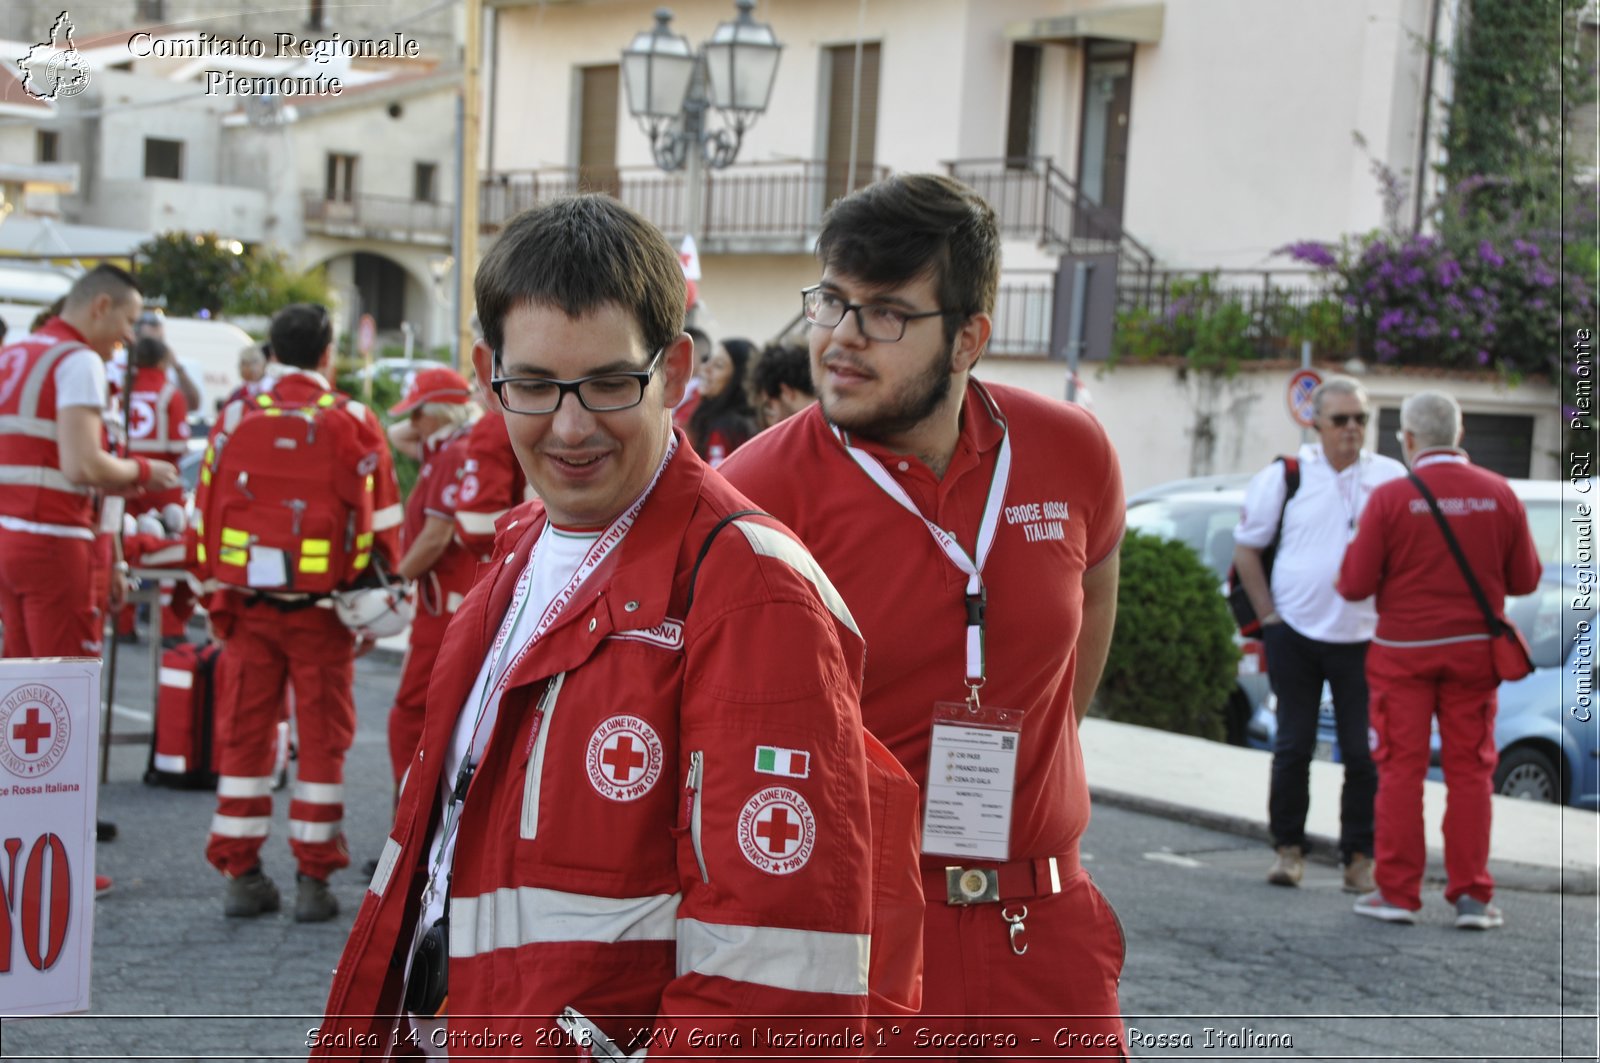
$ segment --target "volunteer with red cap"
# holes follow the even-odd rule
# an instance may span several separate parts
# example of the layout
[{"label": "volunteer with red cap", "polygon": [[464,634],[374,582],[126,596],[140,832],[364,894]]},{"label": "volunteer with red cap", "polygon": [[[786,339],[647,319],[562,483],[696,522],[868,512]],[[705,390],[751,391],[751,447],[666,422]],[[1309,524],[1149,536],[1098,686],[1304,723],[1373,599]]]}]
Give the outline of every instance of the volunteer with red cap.
[{"label": "volunteer with red cap", "polygon": [[375,572],[391,571],[401,513],[390,452],[379,422],[366,408],[334,392],[326,377],[333,361],[333,328],[322,306],[294,303],[274,316],[270,329],[272,349],[285,371],[254,401],[239,400],[222,410],[203,464],[196,501],[195,564],[199,574],[224,586],[209,602],[212,624],[235,664],[234,696],[217,705],[218,801],[207,846],[207,858],[227,879],[224,915],[250,918],[279,908],[278,889],[261,869],[260,852],[270,827],[277,729],[286,685],[294,686],[299,758],[289,814],[289,842],[297,867],[296,921],[330,920],[339,910],[326,878],[350,862],[342,828],[344,758],[353,740],[356,720],[352,688],[357,633],[369,649],[372,632],[352,629],[347,602],[366,603]]},{"label": "volunteer with red cap", "polygon": [[427,368],[416,374],[403,401],[389,410],[391,416],[407,418],[390,426],[390,441],[422,463],[406,508],[401,534],[402,557],[395,574],[418,585],[416,608],[400,685],[389,715],[389,747],[394,778],[399,784],[422,731],[427,686],[445,629],[473,582],[477,562],[472,553],[454,539],[456,508],[469,435],[481,412],[471,400],[471,387],[464,377],[447,367]]},{"label": "volunteer with red cap", "polygon": [[117,346],[129,340],[143,300],[134,278],[119,268],[102,264],[79,278],[68,292],[59,315],[50,318],[37,331],[0,350],[0,616],[4,625],[4,657],[97,656],[101,643],[96,602],[90,586],[96,548],[93,490],[122,494],[166,490],[179,484],[178,470],[169,462],[139,456],[121,460],[106,452],[103,413],[107,397],[105,363]]}]

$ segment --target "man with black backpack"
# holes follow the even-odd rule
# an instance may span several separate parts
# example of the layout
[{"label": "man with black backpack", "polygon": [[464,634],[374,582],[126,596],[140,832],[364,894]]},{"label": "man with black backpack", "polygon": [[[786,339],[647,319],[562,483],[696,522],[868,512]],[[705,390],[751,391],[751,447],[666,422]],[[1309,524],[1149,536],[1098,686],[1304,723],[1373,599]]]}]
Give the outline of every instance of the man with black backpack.
[{"label": "man with black backpack", "polygon": [[[1266,878],[1274,885],[1297,886],[1303,877],[1310,776],[1323,684],[1331,687],[1344,770],[1340,848],[1346,891],[1365,892],[1372,888],[1373,810],[1376,776],[1368,745],[1365,657],[1376,619],[1372,601],[1345,602],[1334,589],[1334,580],[1365,503],[1377,486],[1406,472],[1399,462],[1363,449],[1370,408],[1363,387],[1351,377],[1333,376],[1319,385],[1312,395],[1318,442],[1301,446],[1293,464],[1276,460],[1252,478],[1234,537],[1236,573],[1260,622],[1270,680],[1277,700],[1277,725],[1269,798],[1269,822],[1277,857]],[[1291,492],[1291,473],[1298,474],[1298,488]],[[1269,570],[1262,557],[1274,547]]]},{"label": "man with black backpack", "polygon": [[334,607],[334,596],[393,570],[402,511],[385,432],[371,411],[333,390],[327,379],[333,360],[332,324],[322,306],[295,304],[281,310],[270,323],[271,346],[284,371],[266,392],[230,403],[220,414],[202,467],[192,534],[194,571],[220,587],[208,602],[213,631],[226,642],[234,677],[217,707],[218,799],[206,855],[227,879],[224,915],[250,918],[279,908],[278,890],[262,870],[259,855],[270,825],[276,736],[286,684],[293,687],[300,756],[290,809],[290,847],[297,865],[296,921],[317,922],[333,918],[339,907],[327,884],[328,875],[350,863],[343,833],[343,760],[354,736],[353,659],[365,649]]}]

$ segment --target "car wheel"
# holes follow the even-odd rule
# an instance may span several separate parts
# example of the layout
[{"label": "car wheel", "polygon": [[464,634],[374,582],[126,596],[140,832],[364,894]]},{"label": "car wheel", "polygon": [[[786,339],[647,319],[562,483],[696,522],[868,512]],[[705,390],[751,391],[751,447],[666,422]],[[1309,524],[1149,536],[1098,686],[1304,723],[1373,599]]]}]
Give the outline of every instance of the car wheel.
[{"label": "car wheel", "polygon": [[1565,797],[1563,782],[1558,768],[1546,754],[1534,748],[1520,747],[1509,751],[1502,755],[1494,775],[1495,793],[1505,796],[1550,803],[1561,803]]}]

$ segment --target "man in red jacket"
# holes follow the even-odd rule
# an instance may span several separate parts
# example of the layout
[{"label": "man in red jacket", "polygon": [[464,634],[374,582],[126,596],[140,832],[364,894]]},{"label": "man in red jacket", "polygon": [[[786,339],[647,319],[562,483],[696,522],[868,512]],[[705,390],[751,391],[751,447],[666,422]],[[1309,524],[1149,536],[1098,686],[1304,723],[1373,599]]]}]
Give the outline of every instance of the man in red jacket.
[{"label": "man in red jacket", "polygon": [[327,595],[296,590],[296,578],[328,573],[334,540],[348,535],[343,518],[336,529],[305,529],[293,562],[282,548],[267,549],[259,529],[291,529],[298,538],[302,516],[332,502],[327,470],[317,461],[294,463],[292,449],[275,449],[264,458],[297,468],[292,497],[266,497],[268,488],[228,469],[250,444],[243,429],[252,405],[303,436],[328,432],[338,468],[364,483],[362,506],[371,508],[370,528],[347,545],[361,571],[374,564],[392,572],[402,511],[385,432],[369,410],[336,394],[326,378],[333,362],[332,325],[321,306],[294,303],[274,316],[270,329],[272,349],[285,370],[262,395],[232,403],[221,412],[202,470],[196,508],[205,529],[197,533],[202,546],[220,530],[222,547],[214,556],[197,559],[203,571],[229,583],[209,601],[213,630],[227,642],[233,696],[217,704],[218,801],[207,845],[207,858],[227,879],[223,913],[229,917],[254,917],[279,908],[278,890],[261,869],[260,853],[270,826],[276,737],[286,686],[293,685],[300,754],[289,814],[290,847],[297,865],[296,921],[317,922],[332,919],[339,909],[326,878],[350,862],[342,829],[344,757],[354,738],[353,660],[365,648],[335,614]]},{"label": "man in red jacket", "polygon": [[554,201],[519,216],[501,234],[476,273],[476,303],[485,333],[472,352],[478,380],[502,411],[512,448],[540,500],[517,507],[502,521],[493,559],[448,627],[429,689],[424,731],[400,797],[395,824],[341,960],[312,1056],[348,1058],[349,1047],[498,1057],[587,1055],[556,1020],[652,1059],[765,1056],[808,1037],[807,1055],[863,1052],[870,924],[869,810],[858,693],[864,647],[849,613],[815,562],[787,530],[751,507],[695,455],[669,417],[691,373],[691,341],[683,331],[684,281],[675,254],[658,231],[612,198],[586,196]]},{"label": "man in red jacket", "polygon": [[[1366,661],[1378,786],[1375,804],[1375,889],[1356,902],[1356,914],[1391,922],[1414,923],[1426,861],[1421,785],[1429,765],[1431,724],[1437,716],[1447,797],[1444,827],[1447,902],[1455,906],[1457,928],[1486,930],[1503,924],[1488,870],[1497,685],[1483,614],[1426,500],[1410,478],[1389,481],[1374,491],[1343,561],[1337,591],[1352,602],[1376,594],[1378,625]],[[1540,565],[1523,506],[1503,477],[1470,463],[1460,444],[1463,432],[1460,408],[1451,395],[1422,391],[1403,402],[1401,437],[1407,463],[1436,499],[1492,609],[1501,609],[1506,594],[1523,595],[1538,589]]]},{"label": "man in red jacket", "polygon": [[[130,391],[125,400],[128,404],[128,453],[178,463],[185,453],[190,432],[187,420],[189,407],[183,390],[169,378],[168,371],[176,362],[169,347],[160,339],[149,334],[139,337],[128,357],[134,370]],[[186,578],[160,580],[160,637],[168,645],[182,639],[195,602]],[[181,485],[162,492],[149,493],[127,508],[136,517],[149,512],[164,528],[163,538],[180,538],[185,528],[184,493]],[[133,619],[130,607],[124,609],[125,631],[133,632]]]}]

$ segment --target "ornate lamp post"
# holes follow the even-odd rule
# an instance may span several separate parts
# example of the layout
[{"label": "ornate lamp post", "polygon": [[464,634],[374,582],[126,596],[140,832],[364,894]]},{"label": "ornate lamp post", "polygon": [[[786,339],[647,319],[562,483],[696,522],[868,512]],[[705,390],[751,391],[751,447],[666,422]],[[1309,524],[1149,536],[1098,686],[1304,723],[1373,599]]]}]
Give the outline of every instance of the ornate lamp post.
[{"label": "ornate lamp post", "polygon": [[[767,108],[781,50],[770,26],[752,19],[755,0],[736,0],[737,19],[721,23],[710,39],[696,49],[670,29],[671,11],[657,8],[655,28],[638,34],[622,55],[622,73],[630,111],[649,138],[655,163],[664,171],[686,170],[687,231],[698,236],[704,199],[705,165],[718,169],[731,165],[738,153],[744,133]],[[707,128],[708,112],[713,108],[721,115],[724,125],[714,130]]]}]

